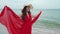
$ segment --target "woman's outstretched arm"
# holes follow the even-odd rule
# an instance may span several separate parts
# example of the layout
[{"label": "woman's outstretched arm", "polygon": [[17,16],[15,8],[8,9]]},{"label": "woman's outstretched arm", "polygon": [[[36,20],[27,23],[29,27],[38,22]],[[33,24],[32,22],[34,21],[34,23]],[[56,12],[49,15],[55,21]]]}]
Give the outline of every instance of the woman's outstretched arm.
[{"label": "woman's outstretched arm", "polygon": [[37,14],[30,23],[31,25],[36,22],[36,21],[39,17],[41,15],[42,11],[39,11],[41,12]]}]

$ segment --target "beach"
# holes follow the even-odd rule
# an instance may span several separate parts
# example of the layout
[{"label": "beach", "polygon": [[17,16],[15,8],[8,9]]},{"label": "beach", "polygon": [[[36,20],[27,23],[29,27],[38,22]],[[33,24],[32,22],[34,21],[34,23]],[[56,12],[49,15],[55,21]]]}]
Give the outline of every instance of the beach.
[{"label": "beach", "polygon": [[[22,18],[24,18],[26,16],[24,15],[26,12],[24,12],[26,10],[27,12],[27,14],[30,13],[32,17],[32,18],[36,16],[40,13],[40,11],[42,11],[41,15],[39,17],[36,22],[32,25],[32,31],[31,31],[32,33],[31,34],[60,34],[60,0],[0,0],[0,13],[1,15],[0,16],[3,16],[3,17],[2,17],[3,19],[1,19],[1,22],[3,22],[3,21],[6,22],[7,21],[7,25],[9,20],[9,25],[6,26],[8,27],[8,29],[4,25],[0,23],[0,34],[9,34],[8,29],[10,30],[11,29],[11,31],[13,31],[13,33],[16,33],[17,34],[17,33],[20,33],[20,30],[19,30],[20,29],[20,26],[18,25],[17,24],[21,24],[19,23],[20,22],[17,16],[21,17],[22,14],[24,12],[24,13],[23,15]],[[13,14],[13,12],[12,13],[10,11],[12,10],[7,9],[7,8],[3,9],[4,8],[4,6],[7,6],[10,7],[14,11],[15,14],[17,14],[13,16],[12,14]],[[4,19],[4,15],[6,18],[5,19],[8,19],[5,21]],[[16,16],[15,18],[17,19],[16,21],[14,18],[11,18],[13,17]],[[4,11],[6,11],[6,10],[9,11],[9,12],[4,12]],[[16,23],[13,23],[15,21],[15,22],[19,22],[17,24]],[[24,8],[24,6],[28,7],[28,8]],[[17,33],[15,32],[15,29],[16,29]],[[13,26],[9,26],[9,25],[13,25]],[[11,20],[11,23],[10,23],[10,20]],[[31,4],[30,6],[28,5]],[[10,12],[11,14],[8,13]],[[17,25],[16,27],[15,24]],[[32,7],[30,8],[30,6]],[[28,12],[29,10],[30,12]],[[9,17],[8,15],[10,15]],[[11,27],[10,29],[9,27]],[[2,10],[3,10],[3,13]],[[2,15],[1,12],[2,12]],[[8,14],[8,15],[5,14]],[[12,29],[15,28],[15,29]],[[12,16],[10,17],[10,16]],[[32,6],[31,6],[32,5]],[[24,10],[23,10],[24,9]],[[22,11],[23,11],[23,12]],[[31,12],[31,13],[30,13]],[[7,16],[8,16],[8,17]],[[27,18],[26,18],[27,19]],[[18,21],[17,20],[18,20]],[[5,23],[4,23],[5,24]],[[14,25],[13,24],[14,24]],[[29,24],[28,24],[29,25]],[[14,27],[13,26],[14,26]],[[17,27],[18,26],[18,27]],[[19,28],[18,28],[19,27]],[[24,27],[25,28],[25,27]],[[24,30],[24,29],[23,29]],[[26,32],[26,31],[25,31]],[[27,32],[28,32],[28,31]]]},{"label": "beach", "polygon": [[32,34],[60,34],[60,30],[56,29],[58,30],[55,29],[51,30],[53,29],[49,29],[41,28],[33,28]]}]

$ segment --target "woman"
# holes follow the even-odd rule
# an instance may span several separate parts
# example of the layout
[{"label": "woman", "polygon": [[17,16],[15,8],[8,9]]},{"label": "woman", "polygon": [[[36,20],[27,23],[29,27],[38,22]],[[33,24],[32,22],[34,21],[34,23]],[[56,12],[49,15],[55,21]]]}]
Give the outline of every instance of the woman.
[{"label": "woman", "polygon": [[[35,19],[32,21],[32,18],[33,16],[31,15],[30,9],[34,8],[32,7],[32,4],[31,4],[24,6],[23,10],[22,10],[22,20],[23,20],[23,23],[24,25],[22,26],[22,28],[21,28],[21,34],[31,34],[32,31],[32,26],[33,24],[36,20],[38,17],[35,17],[36,19]],[[32,21],[32,22],[31,21]]]},{"label": "woman", "polygon": [[31,24],[28,23],[32,20],[32,16],[30,10],[31,9],[33,8],[31,4],[24,6],[23,10],[22,11],[22,17],[21,15],[23,22],[26,24],[24,24],[22,29],[21,30],[21,34],[31,34]]},{"label": "woman", "polygon": [[[39,17],[41,14],[41,12],[38,13],[34,18],[33,20],[31,14],[30,10],[32,5],[31,4],[29,5],[24,7],[22,11],[22,16],[20,17],[15,14],[12,9],[7,6],[4,7],[0,15],[0,23],[4,25],[7,29],[9,33],[10,34],[31,34],[33,22],[34,24],[35,22]],[[23,19],[20,19],[21,18]]]}]

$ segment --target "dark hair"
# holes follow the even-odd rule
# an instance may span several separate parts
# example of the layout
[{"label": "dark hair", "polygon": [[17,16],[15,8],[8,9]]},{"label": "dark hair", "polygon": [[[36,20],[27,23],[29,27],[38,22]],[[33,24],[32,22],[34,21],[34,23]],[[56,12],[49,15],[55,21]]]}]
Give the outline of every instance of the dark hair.
[{"label": "dark hair", "polygon": [[[22,16],[21,16],[24,21],[26,15],[26,11],[27,13],[26,8],[30,6],[25,6],[22,11]],[[28,14],[31,14],[30,10],[29,12],[28,10]]]}]

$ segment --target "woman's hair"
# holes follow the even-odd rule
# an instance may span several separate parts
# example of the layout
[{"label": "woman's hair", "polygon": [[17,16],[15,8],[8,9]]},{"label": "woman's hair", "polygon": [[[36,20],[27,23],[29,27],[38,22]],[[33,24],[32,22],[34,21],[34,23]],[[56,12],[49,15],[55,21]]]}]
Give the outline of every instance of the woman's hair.
[{"label": "woman's hair", "polygon": [[[22,11],[22,16],[21,16],[24,21],[26,15],[26,11],[27,13],[26,8],[30,6],[25,6]],[[29,12],[28,10],[28,14],[31,14],[30,10]]]}]

